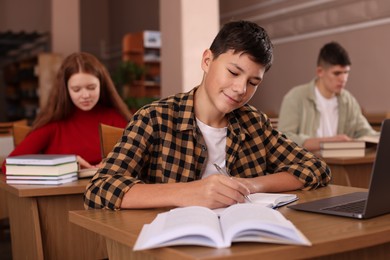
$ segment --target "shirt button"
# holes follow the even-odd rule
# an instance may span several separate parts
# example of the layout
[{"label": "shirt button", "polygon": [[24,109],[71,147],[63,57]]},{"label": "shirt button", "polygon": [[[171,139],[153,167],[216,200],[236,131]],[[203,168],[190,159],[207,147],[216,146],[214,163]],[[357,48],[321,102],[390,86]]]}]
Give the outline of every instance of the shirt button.
[{"label": "shirt button", "polygon": [[202,151],[207,151],[207,147],[204,145],[202,145]]}]

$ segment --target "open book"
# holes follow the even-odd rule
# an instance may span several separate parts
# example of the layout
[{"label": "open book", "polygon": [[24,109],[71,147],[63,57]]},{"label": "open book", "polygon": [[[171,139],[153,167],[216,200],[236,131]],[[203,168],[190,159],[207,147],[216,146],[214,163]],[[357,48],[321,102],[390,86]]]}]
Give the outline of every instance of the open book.
[{"label": "open book", "polygon": [[366,144],[366,148],[375,147],[376,147],[376,146],[379,142],[379,136],[380,138],[379,133],[378,135],[372,136],[363,136],[357,139],[358,140],[364,141]]},{"label": "open book", "polygon": [[[276,193],[253,193],[249,195],[248,196],[251,202],[247,201],[246,203],[252,203],[256,204],[275,209],[283,206],[298,200],[298,196],[294,194]],[[214,209],[213,211],[219,214],[225,210],[227,208],[217,208],[219,209]]]},{"label": "open book", "polygon": [[141,250],[176,245],[195,245],[219,248],[230,247],[232,242],[257,242],[302,245],[311,245],[310,241],[288,220],[279,212],[273,209],[252,203],[245,203],[241,204],[235,204],[225,209],[219,216],[212,210],[205,207],[195,206],[174,209],[170,211],[158,214],[151,224],[145,224],[134,246],[134,250]]},{"label": "open book", "polygon": [[251,202],[257,204],[261,204],[267,207],[274,208],[274,209],[288,204],[298,200],[298,196],[294,194],[274,193],[253,193],[249,195],[248,195],[251,200]]}]

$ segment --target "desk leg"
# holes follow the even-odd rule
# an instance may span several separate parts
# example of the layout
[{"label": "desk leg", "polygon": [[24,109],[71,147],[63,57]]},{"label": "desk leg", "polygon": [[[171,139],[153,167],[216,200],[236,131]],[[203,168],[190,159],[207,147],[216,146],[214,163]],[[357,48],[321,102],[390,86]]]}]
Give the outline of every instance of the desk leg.
[{"label": "desk leg", "polygon": [[12,250],[13,259],[44,259],[42,242],[38,208],[36,198],[21,198],[9,193],[7,197],[9,218],[11,234]]},{"label": "desk leg", "polygon": [[6,195],[7,197],[7,192],[3,190],[0,190],[0,220],[5,219],[7,219],[9,217],[8,212],[7,202]]}]

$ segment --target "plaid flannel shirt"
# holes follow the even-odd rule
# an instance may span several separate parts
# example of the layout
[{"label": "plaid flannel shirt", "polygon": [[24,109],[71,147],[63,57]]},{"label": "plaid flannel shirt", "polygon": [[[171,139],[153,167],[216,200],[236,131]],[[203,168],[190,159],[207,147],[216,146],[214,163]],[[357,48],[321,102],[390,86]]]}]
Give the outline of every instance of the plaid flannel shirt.
[{"label": "plaid flannel shirt", "polygon": [[[144,107],[137,112],[127,126],[121,139],[104,161],[102,167],[92,179],[88,186],[84,195],[84,202],[85,208],[100,208],[119,209],[124,195],[134,183],[159,183],[188,182],[201,179],[202,173],[207,161],[207,147],[202,134],[196,124],[194,109],[194,97],[195,89],[187,93],[181,93],[153,103]],[[286,171],[297,177],[304,185],[304,189],[308,190],[327,185],[331,178],[330,170],[324,162],[308,151],[298,146],[284,135],[273,128],[265,114],[259,112],[253,107],[248,104],[228,114],[228,121],[226,147],[226,165],[232,175],[236,177],[249,178]]]}]

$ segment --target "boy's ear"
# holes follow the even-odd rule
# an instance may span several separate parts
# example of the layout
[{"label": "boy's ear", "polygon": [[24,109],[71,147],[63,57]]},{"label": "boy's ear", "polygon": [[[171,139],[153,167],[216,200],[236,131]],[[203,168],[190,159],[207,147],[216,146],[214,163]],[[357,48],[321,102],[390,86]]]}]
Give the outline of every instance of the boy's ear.
[{"label": "boy's ear", "polygon": [[316,71],[317,77],[322,77],[324,70],[325,69],[321,66],[317,66]]},{"label": "boy's ear", "polygon": [[208,70],[208,68],[212,60],[212,56],[213,58],[212,52],[208,49],[203,52],[203,53],[201,66],[204,71],[207,72]]}]

